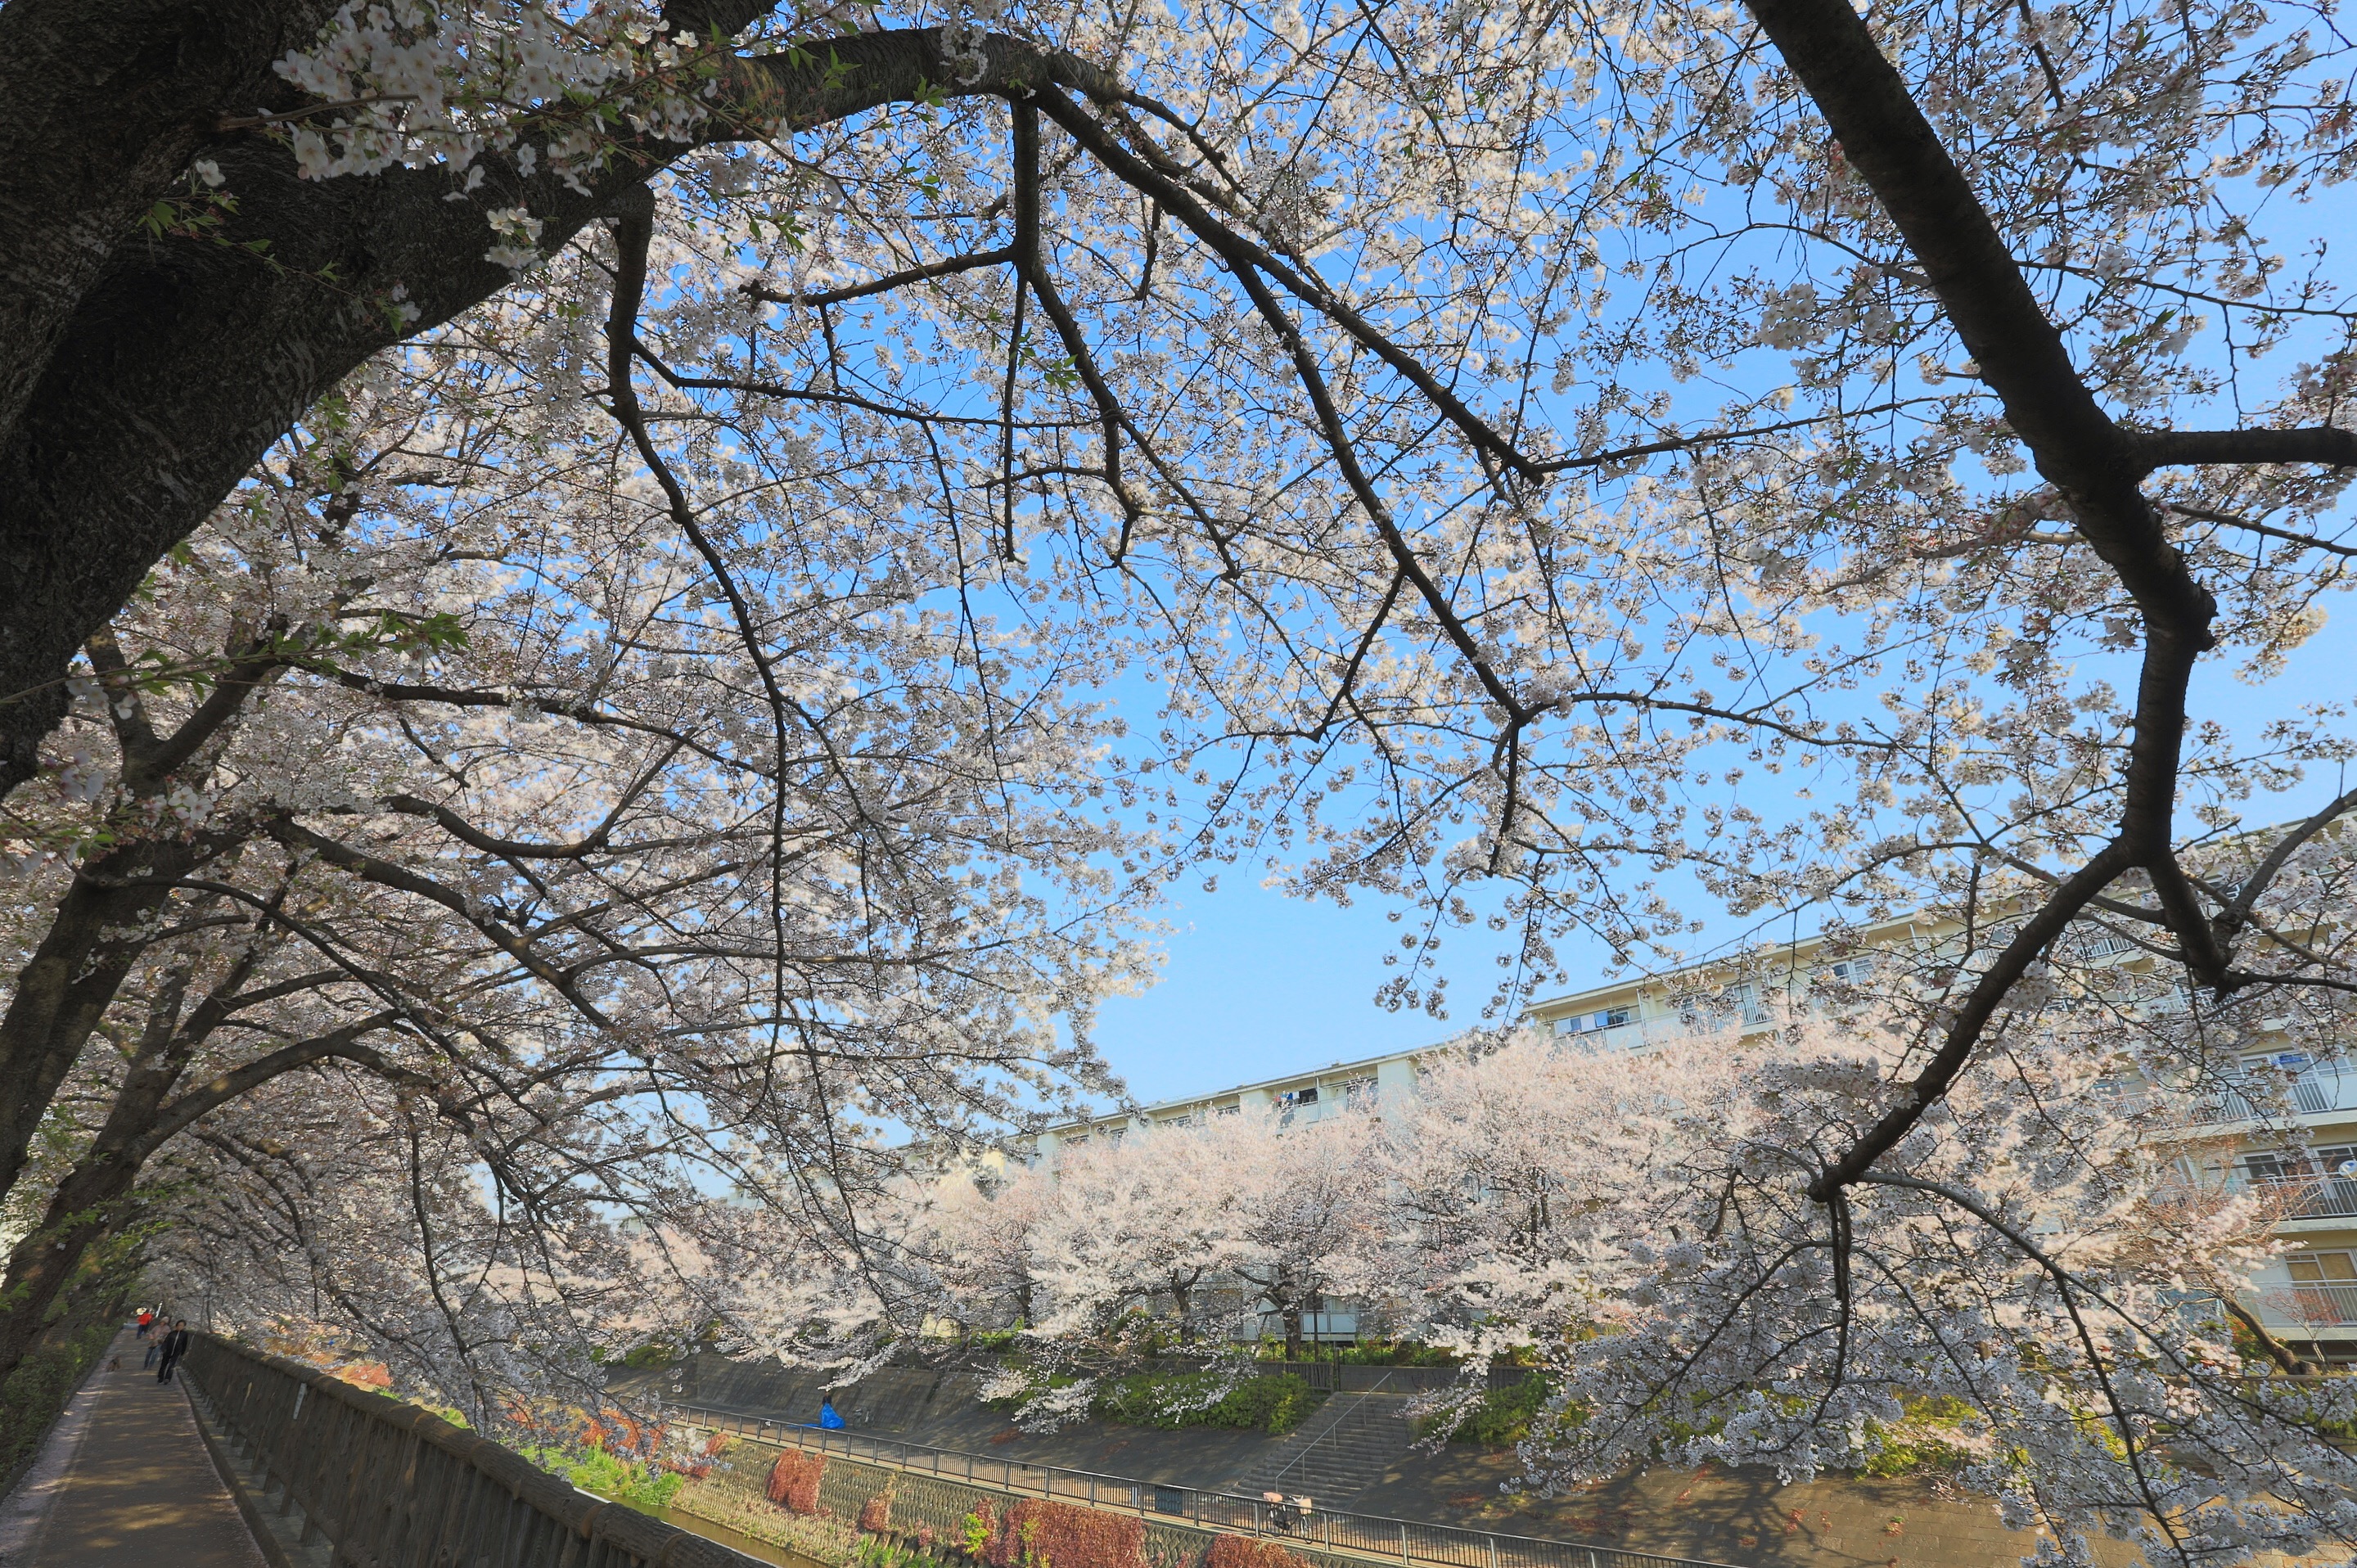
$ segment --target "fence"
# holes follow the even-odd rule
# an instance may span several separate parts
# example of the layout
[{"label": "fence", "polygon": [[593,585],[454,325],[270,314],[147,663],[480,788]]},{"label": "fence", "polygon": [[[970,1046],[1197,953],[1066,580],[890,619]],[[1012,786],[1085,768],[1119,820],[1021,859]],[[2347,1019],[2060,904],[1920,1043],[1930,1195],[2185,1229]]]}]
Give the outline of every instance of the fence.
[{"label": "fence", "polygon": [[1405,1565],[1437,1564],[1446,1568],[1726,1568],[1722,1565],[1595,1544],[1533,1538],[1337,1511],[1313,1511],[1306,1520],[1260,1498],[1054,1466],[689,1406],[677,1406],[678,1412],[697,1425],[984,1487],[1164,1519],[1205,1529],[1269,1537],[1306,1547],[1385,1560]]},{"label": "fence", "polygon": [[[1288,1373],[1302,1377],[1313,1390],[1346,1392],[1378,1391],[1406,1394],[1429,1392],[1458,1386],[1464,1377],[1461,1369],[1454,1367],[1399,1367],[1318,1359],[1296,1360],[1254,1360],[1246,1367],[1251,1375],[1274,1376]],[[1532,1374],[1524,1368],[1491,1367],[1480,1380],[1489,1388],[1517,1386]],[[1145,1369],[1160,1372],[1190,1372],[1203,1369],[1203,1361],[1160,1358],[1145,1363]]]},{"label": "fence", "polygon": [[300,1509],[302,1542],[326,1538],[333,1564],[434,1565],[496,1563],[501,1568],[760,1568],[759,1561],[579,1490],[510,1451],[417,1408],[352,1387],[313,1369],[202,1335],[193,1337],[184,1366],[217,1425],[233,1440],[236,1458],[260,1507],[278,1489],[277,1513]]}]

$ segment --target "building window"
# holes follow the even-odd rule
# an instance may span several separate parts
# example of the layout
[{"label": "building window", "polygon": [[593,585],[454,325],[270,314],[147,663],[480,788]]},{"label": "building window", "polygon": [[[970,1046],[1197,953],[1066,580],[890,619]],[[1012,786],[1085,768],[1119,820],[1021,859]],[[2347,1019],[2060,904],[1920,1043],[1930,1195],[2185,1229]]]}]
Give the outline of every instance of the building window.
[{"label": "building window", "polygon": [[2347,1251],[2296,1252],[2287,1256],[2286,1261],[2293,1280],[2300,1283],[2357,1283],[2357,1261]]},{"label": "building window", "polygon": [[1288,1108],[1317,1103],[1319,1098],[1319,1090],[1315,1085],[1285,1091],[1276,1096],[1279,1106]]},{"label": "building window", "polygon": [[1861,955],[1839,961],[1826,966],[1821,972],[1825,976],[1836,982],[1849,983],[1862,983],[1873,976],[1875,966],[1871,956]]},{"label": "building window", "polygon": [[1626,1026],[1637,1021],[1638,1010],[1634,1004],[1603,1009],[1593,1013],[1578,1015],[1556,1020],[1553,1027],[1557,1035],[1582,1035]]},{"label": "building window", "polygon": [[1345,1103],[1351,1106],[1365,1106],[1374,1104],[1379,1097],[1379,1081],[1373,1075],[1347,1079],[1342,1086]]},{"label": "building window", "polygon": [[1721,993],[1721,1004],[1738,1009],[1745,1025],[1760,1025],[1770,1021],[1769,1008],[1761,1002],[1757,985],[1748,982],[1730,986]]},{"label": "building window", "polygon": [[1073,1135],[1067,1135],[1060,1141],[1065,1147],[1080,1147],[1089,1144],[1090,1138],[1087,1133]]},{"label": "building window", "polygon": [[1241,1103],[1217,1106],[1213,1112],[1220,1116],[1229,1116],[1240,1114],[1242,1111]]},{"label": "building window", "polygon": [[2244,1156],[2244,1166],[2251,1179],[2258,1181],[2327,1176],[2345,1181],[2357,1177],[2357,1146],[2329,1146],[2317,1148],[2306,1156],[2294,1150],[2273,1150],[2255,1152]]}]

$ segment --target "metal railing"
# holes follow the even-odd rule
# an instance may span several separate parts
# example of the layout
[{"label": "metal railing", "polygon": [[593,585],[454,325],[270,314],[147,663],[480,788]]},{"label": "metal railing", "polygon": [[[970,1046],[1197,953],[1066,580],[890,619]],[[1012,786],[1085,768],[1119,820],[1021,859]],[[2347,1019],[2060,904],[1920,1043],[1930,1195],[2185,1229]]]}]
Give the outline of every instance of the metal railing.
[{"label": "metal railing", "polygon": [[2357,1283],[2343,1284],[2298,1283],[2294,1284],[2264,1286],[2255,1295],[2266,1316],[2275,1318],[2278,1326],[2296,1325],[2311,1328],[2357,1324]]},{"label": "metal railing", "polygon": [[2262,1120],[2279,1113],[2286,1105],[2294,1114],[2309,1114],[2357,1111],[2357,1064],[2335,1061],[2312,1065],[2298,1071],[2279,1085],[2273,1084],[2255,1094],[2229,1086],[2196,1102],[2190,1109],[2187,1120],[2193,1124]]},{"label": "metal railing", "polygon": [[1727,1565],[1588,1543],[1518,1536],[1347,1512],[1317,1510],[1303,1519],[1286,1505],[1272,1505],[1262,1498],[942,1448],[690,1405],[672,1408],[705,1430],[729,1432],[985,1488],[1067,1501],[1220,1531],[1271,1537],[1297,1546],[1379,1559],[1405,1565],[1437,1564],[1445,1568],[1724,1568]]},{"label": "metal railing", "polygon": [[[1357,1436],[1383,1423],[1398,1423],[1405,1419],[1405,1412],[1389,1402],[1358,1402],[1336,1413],[1322,1428],[1305,1434],[1304,1440],[1276,1473],[1267,1478],[1267,1486],[1281,1489],[1288,1479],[1304,1472],[1304,1466],[1314,1455]],[[1365,1391],[1381,1392],[1380,1380],[1377,1388]]]},{"label": "metal railing", "polygon": [[2308,1176],[2256,1178],[2248,1181],[2248,1190],[2266,1194],[2282,1204],[2282,1219],[2357,1217],[2357,1177]]},{"label": "metal railing", "polygon": [[501,1568],[760,1568],[759,1561],[581,1490],[502,1447],[414,1406],[359,1389],[300,1363],[197,1334],[183,1364],[257,1505],[284,1516],[299,1509],[302,1542],[326,1538],[335,1564],[498,1564]]},{"label": "metal railing", "polygon": [[[1403,1367],[1320,1359],[1256,1360],[1246,1365],[1249,1376],[1297,1375],[1316,1391],[1348,1392],[1378,1391],[1403,1394],[1428,1392],[1458,1387],[1464,1379],[1463,1369],[1456,1367]],[[1478,1380],[1493,1389],[1519,1384],[1532,1374],[1527,1368],[1492,1367]],[[1142,1363],[1142,1370],[1182,1373],[1204,1370],[1205,1362],[1177,1358],[1156,1358]]]}]

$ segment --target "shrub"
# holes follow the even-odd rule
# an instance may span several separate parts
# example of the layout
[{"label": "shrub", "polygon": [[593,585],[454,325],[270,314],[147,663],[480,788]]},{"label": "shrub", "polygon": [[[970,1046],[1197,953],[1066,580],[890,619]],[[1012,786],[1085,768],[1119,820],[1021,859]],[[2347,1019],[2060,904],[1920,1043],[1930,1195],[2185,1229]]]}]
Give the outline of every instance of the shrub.
[{"label": "shrub", "polygon": [[986,1559],[994,1568],[1146,1568],[1144,1553],[1145,1527],[1142,1520],[1052,1501],[1027,1499],[1009,1506],[1001,1527],[993,1533]]},{"label": "shrub", "polygon": [[862,1538],[852,1551],[846,1568],[945,1568],[920,1550],[868,1537]]},{"label": "shrub", "polygon": [[1544,1380],[1534,1374],[1509,1387],[1487,1389],[1475,1402],[1458,1408],[1458,1413],[1444,1412],[1420,1424],[1420,1434],[1443,1436],[1448,1441],[1504,1447],[1527,1437],[1532,1423],[1548,1395]]},{"label": "shrub", "polygon": [[1245,1378],[1222,1397],[1211,1398],[1221,1380],[1215,1372],[1135,1376],[1114,1382],[1098,1399],[1098,1412],[1114,1421],[1164,1429],[1200,1426],[1259,1429],[1277,1435],[1294,1430],[1321,1398],[1297,1375]]},{"label": "shrub", "polygon": [[975,1509],[963,1517],[961,1522],[961,1543],[967,1556],[978,1559],[985,1557],[995,1533],[995,1520],[990,1503],[985,1500],[977,1504]]},{"label": "shrub", "polygon": [[586,1490],[641,1511],[658,1515],[667,1509],[687,1479],[685,1476],[625,1461],[598,1446],[576,1456],[559,1449],[525,1450],[526,1457]]},{"label": "shrub", "polygon": [[862,1508],[858,1519],[858,1528],[864,1531],[883,1532],[890,1530],[891,1494],[888,1491],[872,1496]]},{"label": "shrub", "polygon": [[1448,1367],[1458,1364],[1458,1358],[1451,1351],[1411,1340],[1392,1343],[1373,1342],[1348,1346],[1340,1349],[1338,1359],[1345,1364],[1403,1367]]},{"label": "shrub", "polygon": [[1900,1395],[1904,1419],[1891,1426],[1870,1421],[1866,1431],[1876,1450],[1857,1472],[1865,1477],[1893,1477],[1926,1471],[1955,1471],[1990,1457],[1993,1444],[1970,1404],[1950,1396],[1928,1398]]},{"label": "shrub", "polygon": [[825,1465],[825,1456],[791,1448],[781,1453],[771,1471],[765,1491],[770,1499],[793,1513],[810,1515],[819,1512],[819,1489]]},{"label": "shrub", "polygon": [[1272,1541],[1257,1538],[1222,1533],[1215,1539],[1205,1559],[1206,1568],[1311,1568],[1308,1560]]}]

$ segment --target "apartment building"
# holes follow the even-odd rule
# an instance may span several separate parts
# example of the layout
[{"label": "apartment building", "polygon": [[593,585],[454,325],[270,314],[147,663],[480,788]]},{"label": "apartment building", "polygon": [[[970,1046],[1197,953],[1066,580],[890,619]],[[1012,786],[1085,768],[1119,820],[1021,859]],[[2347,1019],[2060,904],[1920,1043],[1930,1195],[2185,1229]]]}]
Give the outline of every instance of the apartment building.
[{"label": "apartment building", "polygon": [[[2247,1078],[2285,1081],[2299,1126],[2289,1135],[2264,1131],[2249,1097],[2234,1090],[2188,1110],[2188,1119],[2169,1133],[2189,1182],[2206,1190],[2259,1191],[2280,1208],[2279,1233],[2294,1246],[2255,1276],[2243,1302],[2276,1337],[2305,1354],[2333,1361],[2357,1360],[2357,1063],[2314,1063],[2297,1052],[2254,1053],[2243,1066]],[[1820,935],[1751,952],[1742,961],[1707,963],[1549,997],[1527,1007],[1523,1020],[1564,1044],[1604,1055],[1643,1048],[1702,1026],[1766,1023],[1778,1003],[1798,1004],[1823,982],[1870,984],[1878,950],[1924,950],[1953,938],[1954,929],[1911,915],[1848,933],[1837,944]],[[1157,1126],[1185,1126],[1249,1111],[1307,1124],[1359,1106],[1378,1106],[1415,1093],[1419,1060],[1454,1043],[1367,1057],[1055,1125],[1038,1135],[1031,1158],[1052,1163],[1058,1150],[1097,1141],[1114,1143]],[[2130,943],[2097,933],[2079,940],[2083,958],[2145,969],[2153,961]],[[1360,1326],[1350,1304],[1336,1302],[1305,1326],[1313,1338],[1348,1341]]]},{"label": "apartment building", "polygon": [[[2242,1302],[2275,1337],[2303,1355],[2335,1363],[2357,1362],[2357,1062],[2315,1062],[2304,1053],[2286,1050],[2247,1057],[2242,1070],[2252,1092],[2232,1087],[2190,1109],[2188,1122],[2171,1134],[2189,1181],[2199,1189],[2258,1194],[2276,1210],[2275,1234],[2291,1245],[2255,1275]],[[2290,1124],[2265,1125],[2252,1099],[2263,1076],[2291,1102]]]},{"label": "apartment building", "polygon": [[[1939,929],[1910,916],[1846,937],[1837,949],[1821,935],[1751,953],[1744,963],[1708,962],[1658,976],[1631,979],[1541,1000],[1524,1010],[1524,1021],[1560,1040],[1601,1053],[1634,1049],[1682,1035],[1699,1026],[1720,1026],[1728,1021],[1764,1024],[1778,998],[1800,999],[1823,980],[1862,983],[1872,976],[1872,951],[1938,940]],[[1189,1125],[1250,1110],[1303,1122],[1414,1093],[1418,1060],[1455,1043],[1443,1043],[1350,1060],[1189,1097],[1060,1123],[1037,1135],[1036,1155],[1051,1161],[1057,1150],[1098,1140],[1116,1143],[1133,1132],[1158,1125]]]}]

